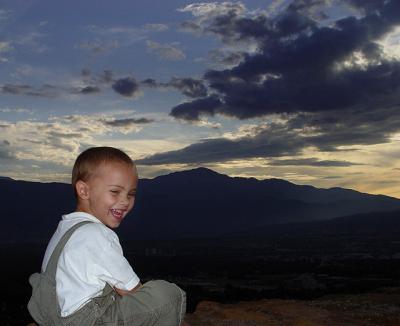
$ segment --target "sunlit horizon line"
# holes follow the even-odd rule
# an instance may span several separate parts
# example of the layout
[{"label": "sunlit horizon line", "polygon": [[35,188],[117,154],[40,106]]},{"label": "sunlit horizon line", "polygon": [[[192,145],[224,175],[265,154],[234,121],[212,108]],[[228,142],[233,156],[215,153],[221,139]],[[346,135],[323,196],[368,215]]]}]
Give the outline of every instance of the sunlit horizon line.
[{"label": "sunlit horizon line", "polygon": [[[267,177],[263,177],[255,175],[254,176],[244,175],[239,173],[235,174],[230,174],[222,172],[217,171],[216,169],[212,169],[205,166],[197,166],[197,167],[175,170],[171,170],[170,172],[164,171],[159,174],[156,174],[152,176],[139,176],[139,180],[153,180],[159,177],[166,176],[175,173],[187,172],[187,171],[199,169],[205,169],[210,170],[221,175],[227,176],[231,178],[254,179],[259,181],[274,180],[280,180],[299,186],[310,186],[314,188],[324,190],[337,189],[341,189],[354,191],[359,193],[372,195],[379,196],[384,196],[389,197],[400,200],[400,195],[396,192],[390,192],[386,193],[372,190],[373,191],[365,191],[357,189],[357,187],[330,186],[326,187],[322,186],[317,186],[312,183],[303,183],[299,181],[293,181],[286,178],[271,176]],[[0,180],[3,179],[8,178],[14,181],[30,182],[41,183],[59,183],[69,185],[71,184],[69,175],[65,174],[65,178],[62,178],[54,176],[46,178],[44,175],[36,177],[37,178],[27,176],[23,177],[4,175],[0,175]],[[320,179],[314,179],[318,181]]]}]

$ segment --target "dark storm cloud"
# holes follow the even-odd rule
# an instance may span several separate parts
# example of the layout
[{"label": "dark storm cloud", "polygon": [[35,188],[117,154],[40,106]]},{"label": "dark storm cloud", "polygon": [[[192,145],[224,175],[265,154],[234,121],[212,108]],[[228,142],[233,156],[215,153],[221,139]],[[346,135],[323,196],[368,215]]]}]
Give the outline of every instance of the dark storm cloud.
[{"label": "dark storm cloud", "polygon": [[301,154],[306,148],[312,148],[325,152],[345,151],[350,149],[343,148],[343,146],[353,146],[379,144],[388,142],[393,132],[399,129],[400,123],[400,114],[397,107],[384,108],[373,111],[347,111],[344,117],[342,111],[321,112],[305,113],[289,116],[287,121],[277,124],[271,124],[266,127],[260,126],[254,129],[251,136],[247,136],[236,139],[219,138],[206,140],[193,144],[179,150],[155,154],[140,161],[141,164],[150,165],[180,163],[210,163],[240,159],[263,158],[277,158],[271,162],[275,165],[294,165],[325,166],[348,166],[358,164],[342,161],[321,161],[298,159],[278,161],[279,157]]},{"label": "dark storm cloud", "polygon": [[[380,106],[398,105],[398,94],[400,87],[400,61],[386,58],[380,45],[376,42],[400,23],[400,1],[372,1],[365,5],[360,1],[349,1],[353,6],[357,5],[365,11],[365,15],[359,18],[349,17],[338,20],[331,26],[320,26],[316,20],[309,17],[311,8],[319,8],[325,1],[294,1],[285,12],[272,19],[262,16],[242,17],[237,11],[231,11],[213,18],[203,29],[220,36],[227,43],[251,38],[257,40],[259,47],[259,52],[255,54],[247,54],[240,64],[230,69],[220,70],[208,70],[203,77],[219,102],[218,109],[206,107],[202,99],[178,105],[170,111],[172,116],[190,120],[199,119],[201,115],[210,115],[221,114],[242,119],[264,116],[273,113],[324,112],[332,110],[346,111],[361,108],[374,109]],[[362,66],[356,65],[355,53],[363,56],[367,63]],[[350,64],[343,68],[344,61]]]},{"label": "dark storm cloud", "polygon": [[116,127],[128,127],[133,125],[142,124],[148,124],[154,122],[154,120],[153,119],[141,118],[136,119],[134,118],[128,118],[124,119],[105,120],[101,120],[104,124],[109,126]]},{"label": "dark storm cloud", "polygon": [[141,84],[148,87],[154,87],[152,88],[163,87],[161,86],[162,84],[157,82],[155,79],[149,78],[147,79],[142,81]]},{"label": "dark storm cloud", "polygon": [[122,78],[115,81],[112,85],[113,90],[121,95],[125,96],[126,97],[135,97],[139,92],[139,85],[137,81],[134,78],[130,77],[125,77],[127,78]]},{"label": "dark storm cloud", "polygon": [[[240,3],[222,3],[213,11],[208,10],[207,14],[203,15],[201,20],[197,22],[186,21],[180,25],[183,29],[197,33],[217,35],[224,43],[233,44],[239,41],[254,40],[264,40],[276,38],[292,34],[292,32],[297,33],[308,28],[317,25],[311,18],[317,9],[330,1],[328,0],[306,0],[304,1],[294,1],[287,7],[286,11],[282,13],[272,20],[263,13],[245,13],[245,7]],[[192,11],[187,8],[183,11]]]},{"label": "dark storm cloud", "polygon": [[138,161],[139,164],[149,165],[153,165],[177,163],[202,163],[226,161],[234,159],[245,159],[257,157],[277,157],[298,154],[301,148],[305,146],[305,140],[281,125],[272,125],[267,130],[262,130],[255,136],[243,137],[235,140],[223,138],[209,139],[188,146],[183,149],[156,154]]},{"label": "dark storm cloud", "polygon": [[173,77],[169,82],[165,83],[160,83],[153,79],[147,79],[141,82],[144,86],[155,88],[172,88],[177,90],[181,92],[188,97],[194,98],[205,97],[207,94],[207,89],[202,81],[197,79],[191,78],[181,78]]},{"label": "dark storm cloud", "polygon": [[169,83],[170,86],[179,90],[185,95],[192,98],[203,97],[207,95],[207,90],[202,81],[191,78],[172,78],[170,82]]},{"label": "dark storm cloud", "polygon": [[282,37],[291,35],[296,34],[302,31],[315,29],[316,23],[311,19],[296,12],[291,12],[289,11],[284,14],[278,17],[273,25],[275,30],[270,32],[271,36],[277,36]]},{"label": "dark storm cloud", "polygon": [[392,134],[399,130],[400,124],[400,113],[397,106],[373,109],[362,109],[354,111],[348,111],[344,113],[340,111],[309,113],[299,114],[288,121],[287,128],[300,131],[307,129],[313,130],[315,134],[308,137],[308,142],[319,149],[325,151],[335,151],[340,146],[381,144],[389,142]]},{"label": "dark storm cloud", "polygon": [[190,121],[195,121],[200,119],[200,115],[214,115],[218,110],[218,109],[222,107],[222,103],[218,96],[208,96],[210,97],[195,100],[195,101],[183,103],[173,108],[170,114],[176,118],[182,119]]},{"label": "dark storm cloud", "polygon": [[267,17],[260,15],[252,18],[242,17],[240,15],[237,11],[231,10],[224,14],[216,17],[211,21],[209,25],[204,28],[204,32],[215,34],[221,37],[222,41],[226,43],[231,43],[249,38],[254,38],[256,39],[268,37],[272,31]]}]

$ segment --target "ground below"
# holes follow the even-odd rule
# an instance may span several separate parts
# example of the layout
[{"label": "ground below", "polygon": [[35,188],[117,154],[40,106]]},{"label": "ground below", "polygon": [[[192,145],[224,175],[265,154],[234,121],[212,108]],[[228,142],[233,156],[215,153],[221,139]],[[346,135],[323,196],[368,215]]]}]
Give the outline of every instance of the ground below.
[{"label": "ground below", "polygon": [[400,288],[384,288],[373,292],[353,295],[332,295],[309,301],[276,299],[244,302],[233,304],[221,304],[216,302],[206,301],[200,302],[193,314],[187,314],[187,320],[191,326],[265,326],[269,325],[290,326],[315,326],[319,325],[342,326],[358,325],[362,326],[383,325],[400,325]]}]

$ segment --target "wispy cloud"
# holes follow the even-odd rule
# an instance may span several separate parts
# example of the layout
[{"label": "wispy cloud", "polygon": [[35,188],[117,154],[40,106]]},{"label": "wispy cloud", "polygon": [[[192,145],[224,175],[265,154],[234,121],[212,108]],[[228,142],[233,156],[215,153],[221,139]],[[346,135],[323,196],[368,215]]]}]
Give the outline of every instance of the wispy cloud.
[{"label": "wispy cloud", "polygon": [[96,139],[100,136],[112,133],[117,134],[126,134],[139,131],[146,125],[155,121],[147,118],[135,117],[120,118],[110,115],[96,114],[91,116],[77,115],[70,115],[58,117],[54,117],[47,122],[43,122],[24,120],[16,122],[0,121],[0,129],[2,129],[2,136],[0,140],[0,158],[7,159],[13,158],[22,161],[50,162],[61,165],[70,165],[78,153],[82,150],[82,146],[93,145],[97,143]]},{"label": "wispy cloud", "polygon": [[154,121],[153,119],[143,118],[123,118],[119,119],[113,118],[109,119],[105,118],[99,120],[106,126],[108,126],[114,128],[114,130],[118,130],[118,131],[123,133],[127,133],[135,131],[139,131],[143,128],[140,126],[148,124],[155,122]]},{"label": "wispy cloud", "polygon": [[149,54],[150,53],[154,54],[160,59],[172,61],[177,61],[185,59],[186,57],[185,53],[174,44],[163,44],[156,42],[148,40],[146,43]]},{"label": "wispy cloud", "polygon": [[119,47],[119,42],[116,40],[104,41],[99,39],[96,39],[88,41],[83,41],[78,44],[78,48],[97,54],[105,53]]},{"label": "wispy cloud", "polygon": [[[120,95],[131,98],[135,98],[141,95],[140,85],[135,78],[131,77],[114,78],[112,71],[106,70],[97,74],[93,74],[90,69],[82,69],[80,79],[74,78],[76,79],[67,80],[63,85],[57,84],[44,84],[37,86],[25,84],[14,84],[8,83],[1,85],[0,83],[0,92],[4,94],[13,95],[27,96],[51,98],[58,98],[73,95],[91,95],[101,93],[104,88],[111,88]],[[36,70],[27,70],[24,75],[28,74],[29,75]],[[23,76],[20,72],[19,75]]]},{"label": "wispy cloud", "polygon": [[23,47],[29,51],[34,53],[41,54],[49,50],[49,47],[42,40],[48,36],[44,33],[37,30],[30,30],[32,31],[26,33],[22,35],[17,36],[13,42],[15,46],[19,46]]},{"label": "wispy cloud", "polygon": [[147,31],[163,32],[168,30],[169,28],[166,24],[154,23],[149,23],[144,25],[143,24],[143,29]]},{"label": "wispy cloud", "polygon": [[16,158],[16,157],[12,150],[10,146],[10,142],[6,140],[4,140],[0,142],[0,160],[11,160]]},{"label": "wispy cloud", "polygon": [[0,22],[8,19],[10,12],[11,11],[3,10],[5,9],[0,9]]},{"label": "wispy cloud", "polygon": [[141,118],[125,118],[127,119],[122,119],[104,120],[104,122],[105,124],[110,126],[121,127],[129,126],[137,124],[147,124],[155,121],[153,119]]},{"label": "wispy cloud", "polygon": [[113,73],[111,70],[104,70],[100,73],[92,73],[92,72],[89,68],[85,68],[81,70],[81,76],[83,80],[83,82],[87,84],[88,85],[95,85],[99,87],[102,86],[106,86],[114,82]]},{"label": "wispy cloud", "polygon": [[14,95],[31,96],[36,97],[53,98],[57,98],[66,95],[76,95],[80,94],[85,95],[97,93],[101,91],[99,87],[95,86],[80,86],[82,87],[62,86],[45,84],[38,87],[22,84],[5,84],[0,87],[1,93],[5,94]]},{"label": "wispy cloud", "polygon": [[362,165],[364,164],[346,161],[334,160],[322,160],[315,158],[301,158],[297,159],[285,159],[275,160],[269,161],[269,164],[277,166],[304,166],[325,167],[347,167],[357,165]]},{"label": "wispy cloud", "polygon": [[0,41],[0,62],[8,62],[9,60],[8,54],[13,50],[13,48],[10,43],[11,42],[4,41]]},{"label": "wispy cloud", "polygon": [[212,62],[215,63],[222,65],[224,67],[232,67],[238,65],[245,58],[246,54],[246,52],[240,51],[235,51],[224,49],[214,49],[209,52],[209,57]]},{"label": "wispy cloud", "polygon": [[5,107],[7,108],[0,108],[0,112],[3,113],[25,113],[32,114],[33,112],[33,111],[29,109],[19,108],[11,108]]},{"label": "wispy cloud", "polygon": [[178,9],[178,11],[183,12],[190,12],[193,16],[202,18],[203,20],[217,17],[224,14],[229,13],[235,15],[239,15],[244,14],[247,10],[243,3],[239,2],[231,3],[233,2],[212,2],[208,3],[194,3]]},{"label": "wispy cloud", "polygon": [[34,87],[29,85],[19,84],[6,84],[0,87],[3,94],[22,95],[41,97],[54,98],[59,96],[62,90],[56,86],[50,85],[43,85],[39,87]]},{"label": "wispy cloud", "polygon": [[156,23],[148,23],[140,27],[122,26],[112,26],[106,27],[95,25],[86,26],[85,31],[90,33],[93,37],[93,38],[87,40],[83,40],[77,44],[78,48],[88,51],[94,54],[98,54],[107,53],[122,47],[127,47],[147,39],[150,34],[164,32],[170,28],[166,24]]}]

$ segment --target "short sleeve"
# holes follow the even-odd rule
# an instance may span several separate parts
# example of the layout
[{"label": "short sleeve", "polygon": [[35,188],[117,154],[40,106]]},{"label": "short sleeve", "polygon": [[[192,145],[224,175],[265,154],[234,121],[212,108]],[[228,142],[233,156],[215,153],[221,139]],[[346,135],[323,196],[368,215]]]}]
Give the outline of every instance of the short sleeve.
[{"label": "short sleeve", "polygon": [[128,291],[134,288],[140,281],[138,277],[127,260],[124,256],[118,237],[114,232],[103,225],[99,223],[90,223],[79,228],[74,235],[74,244],[80,252],[79,264],[83,273],[84,281],[90,283],[95,284],[99,283],[104,286],[107,283],[114,287]]}]

